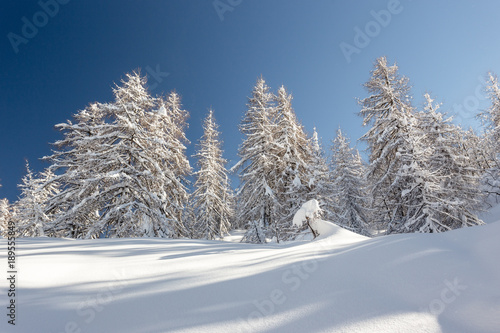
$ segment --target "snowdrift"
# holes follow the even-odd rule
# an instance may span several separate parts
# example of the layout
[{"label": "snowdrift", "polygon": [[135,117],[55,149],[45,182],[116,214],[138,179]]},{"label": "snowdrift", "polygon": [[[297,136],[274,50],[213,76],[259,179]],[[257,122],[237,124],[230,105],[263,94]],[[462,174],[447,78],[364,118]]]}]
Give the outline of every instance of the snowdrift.
[{"label": "snowdrift", "polygon": [[335,236],[335,238],[330,239],[331,242],[335,242],[336,244],[353,242],[368,238],[354,233],[344,229],[330,222],[318,218],[320,215],[321,210],[318,200],[313,199],[304,203],[298,211],[294,215],[292,224],[297,227],[300,227],[306,223],[309,223],[309,227],[313,229],[316,236],[316,240],[327,238]]},{"label": "snowdrift", "polygon": [[[0,332],[294,332],[498,332],[500,328],[500,268],[498,261],[500,250],[500,222],[441,234],[408,234],[387,236],[371,239],[357,235],[327,222],[318,223],[328,230],[319,240],[285,245],[256,245],[209,241],[150,239],[104,239],[100,240],[18,239],[18,286],[16,327],[8,326],[5,314],[0,326]],[[2,279],[2,293],[6,296],[6,280]],[[2,307],[6,310],[6,297],[2,297]],[[5,250],[1,260],[6,268]],[[0,245],[5,249],[7,241],[1,240]]]}]

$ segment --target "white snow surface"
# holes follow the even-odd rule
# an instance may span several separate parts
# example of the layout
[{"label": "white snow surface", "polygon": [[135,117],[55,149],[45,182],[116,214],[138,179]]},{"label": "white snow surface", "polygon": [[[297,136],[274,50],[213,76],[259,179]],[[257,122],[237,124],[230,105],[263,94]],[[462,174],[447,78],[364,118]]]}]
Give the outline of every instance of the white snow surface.
[{"label": "white snow surface", "polygon": [[[500,241],[500,222],[438,234],[405,234],[368,238],[354,234],[333,224],[318,222],[325,229],[322,238],[311,242],[297,242],[285,245],[271,244],[257,245],[215,241],[157,239],[153,238],[80,240],[40,238],[18,240],[16,300],[16,327],[8,326],[6,316],[7,282],[4,277],[1,282],[3,311],[0,332],[176,332],[420,332],[500,332]],[[2,251],[2,265],[7,268],[6,251]],[[1,239],[0,246],[7,249],[6,240]]]}]

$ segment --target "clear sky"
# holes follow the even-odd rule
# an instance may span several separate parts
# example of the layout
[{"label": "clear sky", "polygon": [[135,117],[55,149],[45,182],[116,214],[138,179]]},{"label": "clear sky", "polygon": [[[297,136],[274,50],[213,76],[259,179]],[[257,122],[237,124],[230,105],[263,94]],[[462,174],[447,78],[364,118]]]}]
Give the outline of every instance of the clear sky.
[{"label": "clear sky", "polygon": [[53,128],[93,101],[105,102],[113,100],[111,87],[129,72],[138,68],[148,75],[153,94],[175,90],[181,94],[184,106],[191,114],[187,136],[193,143],[187,148],[190,156],[201,133],[202,118],[212,106],[225,142],[225,155],[231,167],[237,160],[237,148],[242,139],[237,127],[245,111],[245,103],[257,78],[262,74],[274,91],[283,83],[294,96],[293,107],[309,134],[315,125],[325,147],[329,147],[339,125],[354,143],[365,132],[356,99],[366,97],[362,84],[367,81],[375,59],[383,54],[400,65],[400,72],[410,78],[415,106],[422,107],[422,93],[429,92],[465,127],[477,126],[474,115],[487,105],[480,80],[489,70],[500,74],[500,1],[427,0],[376,1],[296,0],[216,0],[197,0],[134,0],[98,1],[58,0],[27,1],[20,0],[0,2],[0,184],[0,196],[15,200],[18,195],[17,185],[24,174],[24,160],[28,159],[37,172],[47,165],[37,159],[50,153],[50,144],[62,136]]}]

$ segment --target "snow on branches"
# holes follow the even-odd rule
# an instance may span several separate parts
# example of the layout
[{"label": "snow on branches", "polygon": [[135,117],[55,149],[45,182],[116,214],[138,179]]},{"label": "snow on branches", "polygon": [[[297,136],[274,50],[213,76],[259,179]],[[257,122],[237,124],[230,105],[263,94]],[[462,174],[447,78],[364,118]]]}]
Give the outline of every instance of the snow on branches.
[{"label": "snow on branches", "polygon": [[240,129],[245,138],[239,149],[240,160],[232,170],[239,170],[241,184],[237,195],[239,208],[238,219],[249,223],[248,231],[243,240],[247,242],[265,242],[266,237],[273,238],[277,241],[291,239],[297,235],[297,230],[291,229],[291,220],[300,203],[304,202],[310,190],[308,186],[312,177],[312,151],[310,142],[302,126],[297,119],[291,104],[292,97],[283,86],[279,88],[277,95],[272,94],[261,77],[255,85],[248,103],[248,109],[242,122]]},{"label": "snow on branches", "polygon": [[[182,108],[180,97],[175,91],[166,96],[152,96],[147,87],[146,78],[133,71],[113,89],[114,101],[106,103],[95,102],[76,113],[71,120],[56,126],[63,134],[51,156],[45,157],[52,164],[43,172],[35,175],[29,168],[21,183],[21,198],[10,205],[5,199],[0,202],[0,229],[9,220],[16,220],[19,236],[46,236],[81,238],[114,237],[188,237],[220,239],[232,228],[247,228],[242,242],[264,243],[271,239],[276,242],[292,240],[308,229],[316,235],[318,231],[311,223],[303,225],[303,218],[310,219],[309,210],[314,205],[314,215],[322,211],[326,218],[354,232],[369,236],[372,225],[391,233],[414,232],[440,232],[484,223],[476,216],[484,199],[482,192],[499,195],[500,89],[495,75],[490,73],[487,91],[492,105],[481,115],[487,125],[487,133],[481,137],[471,130],[464,131],[438,111],[439,107],[428,94],[424,95],[425,103],[421,111],[413,105],[408,78],[401,76],[397,65],[389,65],[385,56],[376,60],[369,81],[364,84],[369,96],[359,101],[364,126],[370,127],[361,139],[368,145],[369,162],[365,164],[340,129],[333,143],[331,164],[327,165],[316,130],[308,137],[292,106],[292,96],[283,85],[273,94],[262,77],[258,79],[252,91],[240,129],[244,138],[238,150],[239,160],[230,172],[239,172],[240,183],[235,196],[232,192],[222,152],[222,142],[212,109],[203,123],[204,132],[195,152],[198,167],[194,175],[186,155],[186,145],[190,143],[185,134],[189,113]],[[196,179],[191,194],[188,178],[192,174]]]},{"label": "snow on branches", "polygon": [[188,199],[185,177],[189,174],[191,169],[185,153],[185,141],[184,130],[187,113],[181,109],[178,95],[174,92],[167,98],[151,96],[146,87],[146,78],[134,72],[114,88],[115,101],[111,103],[95,103],[75,115],[75,123],[70,121],[56,126],[64,133],[64,139],[54,144],[60,149],[47,159],[53,163],[51,170],[58,174],[54,179],[64,184],[61,192],[49,199],[49,209],[60,209],[55,215],[52,232],[58,235],[77,238],[114,237],[181,237],[187,233],[183,221],[183,212]]},{"label": "snow on branches", "polygon": [[209,113],[205,120],[203,125],[204,133],[199,143],[197,152],[194,156],[198,159],[198,165],[199,169],[195,173],[196,178],[195,189],[192,196],[195,219],[193,231],[196,238],[215,239],[221,238],[228,233],[231,227],[230,221],[233,214],[233,194],[229,182],[228,173],[225,167],[226,160],[222,156],[222,143],[219,138],[220,133],[218,129],[212,109]]}]

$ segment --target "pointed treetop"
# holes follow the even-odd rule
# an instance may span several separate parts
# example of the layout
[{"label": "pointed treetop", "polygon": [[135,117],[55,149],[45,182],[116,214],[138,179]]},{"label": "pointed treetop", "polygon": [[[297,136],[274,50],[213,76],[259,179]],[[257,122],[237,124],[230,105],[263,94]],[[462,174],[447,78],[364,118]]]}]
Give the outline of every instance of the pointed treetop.
[{"label": "pointed treetop", "polygon": [[147,78],[146,76],[141,76],[140,71],[138,70],[126,74],[126,78],[121,80],[121,86],[116,83],[114,89],[113,87],[113,92],[117,101],[122,103],[138,101],[144,102],[149,98],[149,93],[146,88]]},{"label": "pointed treetop", "polygon": [[320,151],[320,147],[318,135],[316,128],[317,127],[313,127],[312,143],[313,149],[316,152]]},{"label": "pointed treetop", "polygon": [[211,123],[215,123],[215,119],[213,113],[213,109],[211,108],[209,108],[207,118],[206,116],[206,121]]},{"label": "pointed treetop", "polygon": [[424,97],[426,101],[426,104],[424,108],[424,110],[429,112],[436,113],[439,108],[440,108],[441,104],[441,103],[436,104],[434,105],[433,103],[435,99],[431,98],[430,94],[425,92]]}]

